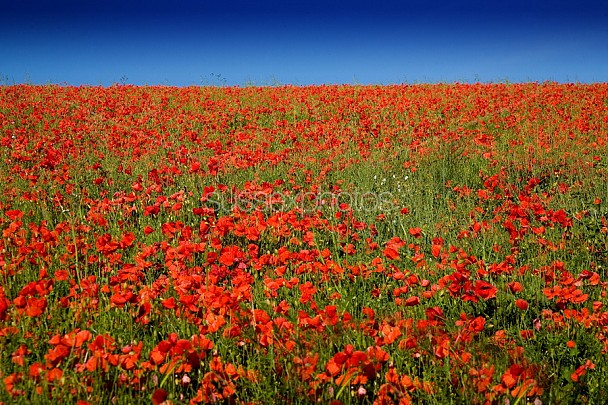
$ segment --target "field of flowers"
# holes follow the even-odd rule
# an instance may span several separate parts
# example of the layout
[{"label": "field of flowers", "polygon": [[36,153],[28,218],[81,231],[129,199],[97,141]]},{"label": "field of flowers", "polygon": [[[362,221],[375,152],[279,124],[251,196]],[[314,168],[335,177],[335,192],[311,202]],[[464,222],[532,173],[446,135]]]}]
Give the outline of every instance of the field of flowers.
[{"label": "field of flowers", "polygon": [[450,404],[536,404],[602,403],[608,384],[608,84],[449,84],[384,86],[256,87],[239,88],[0,86],[0,403],[154,404],[213,403]]}]

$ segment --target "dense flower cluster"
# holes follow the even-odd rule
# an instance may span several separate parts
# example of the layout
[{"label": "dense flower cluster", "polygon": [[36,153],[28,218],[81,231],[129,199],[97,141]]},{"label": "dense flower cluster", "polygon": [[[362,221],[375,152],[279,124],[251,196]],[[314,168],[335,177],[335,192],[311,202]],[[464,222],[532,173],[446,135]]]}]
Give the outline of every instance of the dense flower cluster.
[{"label": "dense flower cluster", "polygon": [[115,403],[350,403],[405,404],[429,400],[454,403],[597,402],[608,387],[608,313],[605,309],[608,259],[608,85],[528,84],[227,88],[0,86],[0,232],[0,402]]}]

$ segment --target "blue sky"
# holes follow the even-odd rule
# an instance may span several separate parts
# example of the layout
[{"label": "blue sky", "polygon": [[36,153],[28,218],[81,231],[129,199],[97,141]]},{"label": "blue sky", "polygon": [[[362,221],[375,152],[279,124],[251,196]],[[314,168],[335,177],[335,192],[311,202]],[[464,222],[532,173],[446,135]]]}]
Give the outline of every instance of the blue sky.
[{"label": "blue sky", "polygon": [[0,0],[0,83],[54,83],[78,85],[109,85],[122,82],[139,85],[200,85],[293,84],[298,85],[343,83],[378,84],[430,82],[486,82],[509,81],[608,82],[608,2],[601,0],[562,1],[506,0],[425,1],[421,0],[387,1],[251,0],[93,1]]}]

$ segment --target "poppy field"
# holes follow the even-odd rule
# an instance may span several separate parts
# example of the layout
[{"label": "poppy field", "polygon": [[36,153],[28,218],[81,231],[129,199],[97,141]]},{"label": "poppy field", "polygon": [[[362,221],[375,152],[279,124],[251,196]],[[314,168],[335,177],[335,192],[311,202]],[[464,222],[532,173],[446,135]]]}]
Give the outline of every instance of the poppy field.
[{"label": "poppy field", "polygon": [[539,404],[601,403],[608,386],[608,84],[454,84],[379,86],[247,87],[88,87],[16,85],[0,87],[0,403],[219,404],[323,403],[340,404]]}]

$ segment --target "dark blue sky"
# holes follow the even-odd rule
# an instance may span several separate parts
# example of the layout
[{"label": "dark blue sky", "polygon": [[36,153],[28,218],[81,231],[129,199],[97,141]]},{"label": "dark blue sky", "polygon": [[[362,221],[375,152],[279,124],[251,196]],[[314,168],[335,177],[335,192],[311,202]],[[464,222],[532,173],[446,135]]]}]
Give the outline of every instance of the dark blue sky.
[{"label": "dark blue sky", "polygon": [[608,82],[608,2],[601,0],[564,1],[504,0],[426,1],[422,0],[386,1],[216,0],[133,1],[125,0],[87,1],[0,0],[0,83],[53,83],[110,85],[114,83],[184,85],[306,84],[339,83],[381,84],[427,82],[525,81]]}]

